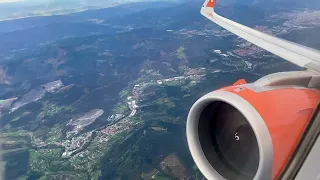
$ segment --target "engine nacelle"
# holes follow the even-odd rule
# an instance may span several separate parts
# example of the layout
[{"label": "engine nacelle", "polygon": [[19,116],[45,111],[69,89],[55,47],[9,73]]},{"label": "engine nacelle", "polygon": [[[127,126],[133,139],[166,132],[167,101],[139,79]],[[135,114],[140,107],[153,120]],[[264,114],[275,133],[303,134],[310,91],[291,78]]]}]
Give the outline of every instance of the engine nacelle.
[{"label": "engine nacelle", "polygon": [[187,123],[187,136],[189,148],[196,164],[205,177],[209,179],[260,179],[264,180],[269,179],[275,179],[279,177],[288,163],[308,125],[310,119],[318,105],[320,97],[319,84],[314,82],[319,82],[319,75],[312,72],[288,72],[269,75],[251,84],[246,84],[243,80],[236,83],[232,86],[227,87],[208,93],[197,101],[192,107],[189,113]]}]

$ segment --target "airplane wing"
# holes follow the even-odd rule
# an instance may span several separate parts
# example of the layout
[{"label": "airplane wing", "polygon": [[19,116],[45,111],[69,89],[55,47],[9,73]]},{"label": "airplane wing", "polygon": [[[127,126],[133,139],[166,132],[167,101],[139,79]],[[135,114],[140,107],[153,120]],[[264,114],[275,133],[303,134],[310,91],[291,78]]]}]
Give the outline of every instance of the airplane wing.
[{"label": "airplane wing", "polygon": [[320,72],[320,51],[311,48],[276,37],[270,35],[256,30],[243,25],[228,19],[219,15],[214,12],[214,7],[217,0],[206,0],[201,9],[201,14],[220,26],[242,38],[258,46],[295,64],[301,67]]}]

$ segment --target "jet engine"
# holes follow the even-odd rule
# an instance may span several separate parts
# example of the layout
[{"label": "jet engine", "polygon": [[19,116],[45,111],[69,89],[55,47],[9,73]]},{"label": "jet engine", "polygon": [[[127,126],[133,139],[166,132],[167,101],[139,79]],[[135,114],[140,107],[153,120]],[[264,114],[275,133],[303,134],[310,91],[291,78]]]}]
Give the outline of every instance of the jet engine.
[{"label": "jet engine", "polygon": [[207,179],[235,179],[239,180],[256,179],[262,180],[295,177],[306,159],[317,137],[318,132],[315,128],[317,109],[320,97],[319,84],[320,77],[319,73],[310,71],[299,71],[297,72],[284,72],[272,74],[264,77],[253,83],[247,83],[242,79],[238,81],[233,85],[216,90],[205,95],[195,102],[190,111],[188,117],[186,130],[188,143],[191,154],[196,164],[200,170]]}]

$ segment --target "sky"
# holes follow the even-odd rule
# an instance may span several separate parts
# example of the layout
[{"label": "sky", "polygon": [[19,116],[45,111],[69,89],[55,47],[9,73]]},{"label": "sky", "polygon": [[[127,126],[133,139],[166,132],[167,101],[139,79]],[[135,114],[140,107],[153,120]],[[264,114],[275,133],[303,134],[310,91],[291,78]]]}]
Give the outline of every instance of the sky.
[{"label": "sky", "polygon": [[[55,3],[59,2],[57,3],[72,2],[81,2],[85,1],[89,2],[93,0],[0,0],[0,3],[4,4],[6,3],[21,2],[31,3],[42,4],[51,3]],[[109,0],[104,0],[104,2],[107,2],[111,0]]]},{"label": "sky", "polygon": [[8,3],[13,2],[26,1],[24,0],[0,0],[0,3]]}]

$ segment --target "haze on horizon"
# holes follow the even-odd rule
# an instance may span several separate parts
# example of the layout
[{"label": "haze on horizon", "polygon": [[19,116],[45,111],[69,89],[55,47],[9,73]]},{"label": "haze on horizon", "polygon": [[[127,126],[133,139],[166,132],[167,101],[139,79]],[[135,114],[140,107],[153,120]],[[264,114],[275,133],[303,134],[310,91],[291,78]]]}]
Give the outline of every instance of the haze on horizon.
[{"label": "haze on horizon", "polygon": [[[24,17],[46,16],[59,15],[72,13],[86,11],[86,10],[95,9],[105,8],[127,3],[160,1],[158,0],[126,0],[122,1],[114,0],[0,0],[0,21],[17,19],[26,18]],[[160,0],[163,1],[177,1],[175,0]]]}]

